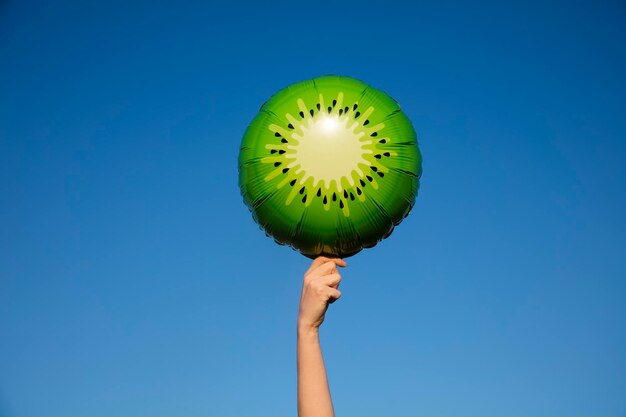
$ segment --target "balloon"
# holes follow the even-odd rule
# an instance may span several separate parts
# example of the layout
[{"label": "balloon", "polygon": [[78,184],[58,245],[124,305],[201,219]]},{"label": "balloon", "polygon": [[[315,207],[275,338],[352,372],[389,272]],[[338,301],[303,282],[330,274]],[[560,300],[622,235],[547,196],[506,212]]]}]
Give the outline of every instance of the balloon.
[{"label": "balloon", "polygon": [[374,245],[391,234],[393,230],[410,212],[417,194],[421,172],[421,158],[414,129],[396,101],[383,92],[352,78],[340,76],[324,76],[291,85],[279,91],[264,104],[245,132],[239,153],[239,184],[243,198],[259,226],[279,244],[289,245],[309,257],[324,255],[347,257]]}]

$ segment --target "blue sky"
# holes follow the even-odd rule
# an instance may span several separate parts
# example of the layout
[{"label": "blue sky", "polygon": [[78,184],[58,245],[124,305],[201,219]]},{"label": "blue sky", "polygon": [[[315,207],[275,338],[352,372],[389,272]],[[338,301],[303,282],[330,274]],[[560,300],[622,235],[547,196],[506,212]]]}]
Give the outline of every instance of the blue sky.
[{"label": "blue sky", "polygon": [[388,240],[347,260],[340,301],[331,307],[321,333],[337,416],[626,416],[626,137],[626,6],[620,1],[576,2],[347,2],[331,3],[56,2],[10,0],[0,5],[0,413],[8,417],[87,416],[286,416],[295,414],[295,322],[301,277],[309,261],[289,248],[278,246],[257,228],[241,199],[237,184],[237,154],[242,134],[262,103],[274,92],[291,83],[329,73],[357,77],[395,97],[416,127],[424,160],[422,184],[414,210]]}]

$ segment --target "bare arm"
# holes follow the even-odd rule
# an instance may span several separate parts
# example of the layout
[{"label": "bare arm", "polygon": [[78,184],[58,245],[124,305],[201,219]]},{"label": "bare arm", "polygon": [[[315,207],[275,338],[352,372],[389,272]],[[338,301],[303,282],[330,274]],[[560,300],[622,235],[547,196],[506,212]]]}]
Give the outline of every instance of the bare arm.
[{"label": "bare arm", "polygon": [[319,328],[323,321],[329,304],[338,299],[342,295],[337,288],[341,279],[336,267],[346,265],[342,259],[320,257],[314,260],[304,277],[302,293],[298,318],[297,337],[298,406],[298,417],[335,417],[319,340]]}]

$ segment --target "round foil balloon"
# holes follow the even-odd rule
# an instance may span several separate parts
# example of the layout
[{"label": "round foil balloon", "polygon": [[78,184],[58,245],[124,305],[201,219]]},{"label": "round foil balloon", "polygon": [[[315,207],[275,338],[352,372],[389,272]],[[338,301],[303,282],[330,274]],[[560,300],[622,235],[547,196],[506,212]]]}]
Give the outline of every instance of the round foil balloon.
[{"label": "round foil balloon", "polygon": [[421,173],[421,158],[414,129],[396,101],[383,92],[352,78],[337,76],[325,76],[294,84],[278,92],[265,103],[246,131],[242,141],[239,157],[239,183],[243,197],[254,218],[265,232],[279,243],[289,245],[310,258],[324,254],[346,257],[372,246],[388,236],[409,212],[415,201]]}]

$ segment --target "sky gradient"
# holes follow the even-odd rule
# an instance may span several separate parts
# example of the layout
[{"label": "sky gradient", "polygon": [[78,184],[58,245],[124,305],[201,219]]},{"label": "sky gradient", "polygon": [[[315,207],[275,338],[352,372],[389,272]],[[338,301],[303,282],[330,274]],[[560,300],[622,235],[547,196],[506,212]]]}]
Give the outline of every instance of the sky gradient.
[{"label": "sky gradient", "polygon": [[259,230],[241,199],[237,183],[237,157],[242,134],[264,101],[288,84],[328,73],[356,77],[394,96],[414,124],[424,159],[420,193],[411,215],[382,243],[347,260],[340,301],[332,305],[320,333],[337,416],[625,417],[626,411],[626,6],[623,1],[573,2],[344,2],[336,3],[87,2],[10,0],[0,3],[0,388],[0,417],[210,416],[292,416],[296,414],[295,324],[302,274],[310,261],[288,248],[277,245]]}]

